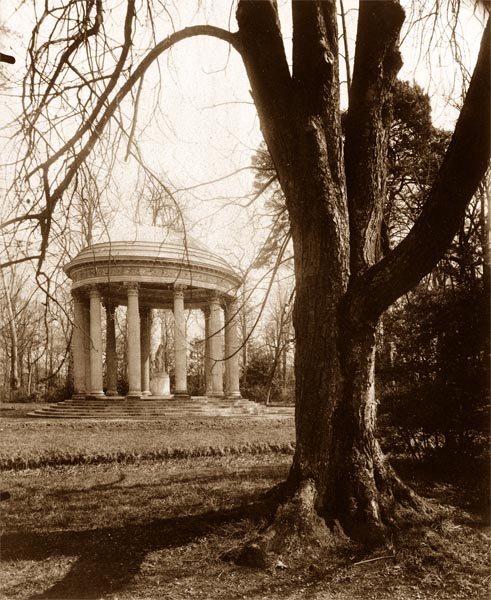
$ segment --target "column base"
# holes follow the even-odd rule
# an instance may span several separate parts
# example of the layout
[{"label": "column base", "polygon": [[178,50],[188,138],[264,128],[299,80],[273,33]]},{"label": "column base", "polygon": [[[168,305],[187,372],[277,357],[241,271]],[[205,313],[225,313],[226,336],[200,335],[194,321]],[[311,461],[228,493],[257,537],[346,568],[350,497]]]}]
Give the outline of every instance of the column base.
[{"label": "column base", "polygon": [[91,391],[86,394],[85,397],[96,398],[105,398],[105,395],[103,391]]},{"label": "column base", "polygon": [[106,392],[106,396],[109,397],[119,396],[118,391],[116,390],[107,390]]},{"label": "column base", "polygon": [[188,394],[187,390],[176,390],[172,395],[173,398],[186,399],[190,398],[189,394]]},{"label": "column base", "polygon": [[129,391],[126,396],[127,399],[141,399],[142,397],[142,392],[140,391]]},{"label": "column base", "polygon": [[227,398],[234,399],[242,399],[242,396],[240,392],[232,392],[227,394]]}]

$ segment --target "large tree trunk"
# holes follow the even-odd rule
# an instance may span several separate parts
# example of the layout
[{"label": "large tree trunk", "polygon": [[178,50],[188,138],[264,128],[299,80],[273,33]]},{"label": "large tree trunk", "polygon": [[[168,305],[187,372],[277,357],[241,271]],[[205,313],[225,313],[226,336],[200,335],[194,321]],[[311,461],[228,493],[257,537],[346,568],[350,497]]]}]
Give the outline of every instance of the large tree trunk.
[{"label": "large tree trunk", "polygon": [[294,318],[296,341],[295,371],[296,379],[296,448],[291,470],[278,498],[279,505],[274,518],[265,530],[242,549],[238,563],[264,567],[274,566],[279,558],[290,565],[305,565],[317,560],[327,551],[346,541],[347,537],[370,546],[389,543],[391,528],[414,518],[419,520],[432,514],[430,507],[399,479],[383,453],[375,436],[377,406],[374,373],[377,323],[353,322],[347,307],[348,268],[340,265],[336,276],[325,265],[334,263],[331,253],[332,235],[326,235],[326,223],[319,219],[300,235],[295,247],[296,295]]},{"label": "large tree trunk", "polygon": [[[291,553],[297,539],[301,539],[298,555],[304,557],[332,540],[329,524],[369,541],[379,541],[384,538],[385,523],[392,519],[396,486],[398,494],[403,488],[386,463],[374,434],[376,406],[374,391],[374,358],[376,323],[353,323],[345,306],[351,276],[350,263],[355,228],[350,222],[344,164],[338,89],[336,7],[334,2],[293,3],[294,31],[293,77],[277,68],[275,81],[260,78],[265,69],[265,51],[258,42],[266,40],[274,49],[266,60],[282,61],[282,47],[271,42],[278,30],[269,3],[241,2],[238,15],[245,63],[251,80],[265,138],[277,169],[289,212],[294,250],[296,293],[293,319],[296,343],[295,362],[296,390],[296,451],[281,505],[273,522],[263,535],[245,548],[240,560],[267,565],[268,558],[288,547]],[[376,258],[377,250],[368,253],[362,237],[372,226],[371,247],[378,247],[377,229],[380,225],[381,190],[377,190],[376,218],[369,214],[371,207],[358,206],[357,221],[359,230],[354,248],[356,267]],[[379,169],[383,158],[383,119],[374,124],[381,130],[382,136],[368,136],[370,142],[376,137],[377,156],[367,171]],[[254,45],[250,47],[248,14],[254,6]],[[271,102],[277,90],[283,91],[280,102]],[[310,35],[312,31],[322,32],[321,38]]]},{"label": "large tree trunk", "polygon": [[[237,15],[239,26],[239,47],[247,70],[265,138],[286,199],[294,248],[296,295],[294,314],[296,395],[296,450],[288,480],[281,490],[281,503],[272,522],[263,533],[244,548],[240,561],[262,565],[284,550],[302,560],[343,533],[369,544],[387,542],[389,528],[400,520],[426,512],[428,506],[397,477],[376,441],[375,351],[378,322],[384,310],[436,264],[448,244],[448,233],[459,228],[453,215],[462,214],[483,174],[490,143],[475,128],[476,109],[489,103],[488,41],[484,45],[464,108],[446,165],[427,202],[430,219],[438,215],[442,239],[418,224],[411,240],[423,242],[423,248],[411,241],[409,250],[402,244],[381,261],[381,232],[385,191],[388,131],[391,121],[391,89],[401,63],[397,41],[404,14],[397,0],[365,0],[360,5],[355,61],[345,133],[346,162],[343,156],[343,134],[340,121],[337,69],[336,2],[293,2],[293,72],[290,76],[284,53],[274,1],[241,0]],[[471,131],[476,138],[474,166],[467,168],[469,183],[449,211],[441,205],[442,192],[450,195],[445,170],[453,160],[457,168]],[[480,127],[487,124],[484,114]],[[423,252],[425,261],[416,259]]]},{"label": "large tree trunk", "polygon": [[331,510],[340,520],[348,534],[368,544],[385,542],[388,537],[388,526],[395,525],[401,516],[407,517],[410,510],[428,512],[428,506],[411,491],[397,476],[384,455],[375,436],[377,401],[375,393],[375,359],[377,324],[351,320],[349,310],[343,310],[341,353],[343,362],[344,400],[338,415],[336,429],[344,434],[337,437],[336,470],[338,474],[337,496]]},{"label": "large tree trunk", "polygon": [[407,519],[411,511],[420,515],[429,508],[397,476],[385,457],[375,436],[377,406],[374,373],[377,323],[354,323],[346,307],[348,274],[347,265],[340,264],[336,275],[324,265],[334,263],[331,255],[333,235],[326,235],[326,223],[319,219],[311,222],[308,232],[304,230],[295,246],[296,294],[294,321],[296,340],[295,372],[296,378],[296,450],[288,479],[282,491],[282,499],[275,518],[266,531],[245,548],[241,558],[244,562],[266,566],[287,549],[291,559],[303,560],[311,560],[321,547],[337,543],[345,534],[368,545],[388,542],[391,527],[402,517]]}]

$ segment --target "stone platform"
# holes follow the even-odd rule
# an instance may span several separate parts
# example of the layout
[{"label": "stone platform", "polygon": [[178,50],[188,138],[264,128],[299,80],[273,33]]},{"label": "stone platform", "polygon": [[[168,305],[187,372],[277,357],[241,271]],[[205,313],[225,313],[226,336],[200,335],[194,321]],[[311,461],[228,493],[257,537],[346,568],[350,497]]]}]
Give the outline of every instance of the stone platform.
[{"label": "stone platform", "polygon": [[236,399],[201,397],[192,397],[184,399],[149,397],[142,399],[130,399],[122,397],[114,397],[70,399],[38,409],[28,414],[33,417],[55,419],[138,420],[154,420],[164,418],[177,418],[183,416],[243,416],[247,415],[256,416],[293,416],[294,411],[293,407],[267,407],[261,404],[244,399]]}]

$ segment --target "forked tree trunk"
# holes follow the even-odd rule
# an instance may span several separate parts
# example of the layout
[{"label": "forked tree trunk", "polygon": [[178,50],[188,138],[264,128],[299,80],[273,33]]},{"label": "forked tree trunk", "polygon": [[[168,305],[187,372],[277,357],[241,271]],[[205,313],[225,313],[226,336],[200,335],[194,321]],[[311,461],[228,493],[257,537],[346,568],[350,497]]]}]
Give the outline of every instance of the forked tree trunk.
[{"label": "forked tree trunk", "polygon": [[[338,523],[356,537],[378,542],[384,537],[385,523],[391,520],[394,513],[396,493],[402,498],[404,488],[387,465],[375,437],[376,405],[374,390],[374,361],[376,321],[354,320],[346,302],[354,269],[364,260],[373,262],[377,256],[383,190],[375,188],[355,216],[348,214],[349,204],[345,177],[336,62],[337,46],[335,3],[297,3],[293,5],[294,27],[293,81],[280,69],[275,70],[275,80],[260,79],[265,67],[263,54],[258,54],[258,41],[267,36],[270,49],[267,60],[281,60],[282,47],[274,44],[275,22],[265,3],[243,3],[239,6],[238,21],[247,45],[250,24],[245,11],[255,4],[254,45],[245,47],[244,61],[248,70],[265,137],[277,169],[289,212],[295,260],[296,294],[293,318],[296,342],[295,365],[296,387],[296,452],[285,490],[287,499],[274,523],[261,540],[256,541],[255,559],[291,543],[289,532],[302,531],[318,543],[329,540],[325,524]],[[375,103],[373,108],[376,118],[371,131],[364,128],[366,142],[375,146],[376,152],[364,171],[369,176],[378,169],[380,182],[384,180],[383,161],[386,124],[380,115],[382,108]],[[389,12],[387,41],[375,50],[383,56],[393,49],[402,20],[399,5],[388,2]],[[392,65],[375,91],[389,95],[388,88],[396,71]],[[271,102],[271,95],[283,90],[279,102]],[[355,250],[355,263],[350,267],[350,257]],[[320,32],[320,38],[311,35],[312,31]],[[249,546],[245,556],[252,554]]]},{"label": "forked tree trunk", "polygon": [[326,236],[326,222],[319,219],[310,223],[308,233],[304,230],[295,244],[296,270],[297,275],[294,322],[297,345],[295,365],[296,385],[296,449],[293,462],[276,517],[267,530],[244,549],[239,562],[266,566],[271,558],[288,550],[290,557],[297,547],[300,560],[309,559],[323,546],[337,543],[345,534],[369,545],[387,542],[389,529],[402,515],[406,518],[411,511],[427,511],[427,506],[396,475],[383,454],[375,435],[377,405],[374,374],[377,323],[353,322],[346,307],[349,269],[341,260],[337,272],[326,268],[326,264],[336,265],[331,254],[333,236]]},{"label": "forked tree trunk", "polygon": [[[294,313],[296,396],[296,452],[276,516],[268,528],[244,548],[239,560],[255,564],[267,564],[268,558],[287,549],[290,557],[296,548],[301,559],[332,540],[334,532],[342,531],[369,544],[387,541],[387,528],[410,514],[419,516],[428,506],[399,479],[384,456],[375,436],[376,406],[374,373],[376,337],[379,317],[394,300],[407,291],[438,262],[456,231],[466,206],[483,175],[489,158],[489,32],[485,37],[476,69],[449,152],[422,214],[408,238],[385,258],[380,257],[383,207],[385,195],[388,131],[391,121],[391,87],[401,64],[397,38],[405,16],[397,0],[366,0],[360,4],[355,63],[344,136],[340,124],[337,65],[336,2],[293,2],[293,75],[289,75],[274,1],[240,0],[237,16],[239,25],[238,46],[244,60],[263,131],[286,200],[294,249],[296,296]],[[473,157],[469,161],[469,137],[473,135]],[[457,170],[462,181],[458,186],[452,181]]]}]

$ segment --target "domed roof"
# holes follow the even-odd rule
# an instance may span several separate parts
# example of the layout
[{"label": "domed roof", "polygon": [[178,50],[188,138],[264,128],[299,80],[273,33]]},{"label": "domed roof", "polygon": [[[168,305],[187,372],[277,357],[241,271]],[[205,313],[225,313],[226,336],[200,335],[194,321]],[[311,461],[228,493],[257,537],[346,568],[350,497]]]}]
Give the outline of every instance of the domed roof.
[{"label": "domed roof", "polygon": [[222,257],[212,252],[203,244],[182,231],[171,229],[125,222],[121,217],[116,224],[106,230],[100,237],[101,241],[85,248],[63,268],[73,282],[73,289],[96,284],[108,284],[137,282],[148,289],[167,288],[177,284],[187,287],[186,294],[195,297],[198,289],[215,291],[229,295],[240,283],[240,277]]},{"label": "domed roof", "polygon": [[118,216],[113,224],[108,227],[101,233],[98,243],[131,242],[151,242],[168,245],[179,246],[186,248],[194,248],[212,254],[205,245],[189,235],[186,231],[167,227],[166,228],[157,226],[132,222],[124,217]]}]

